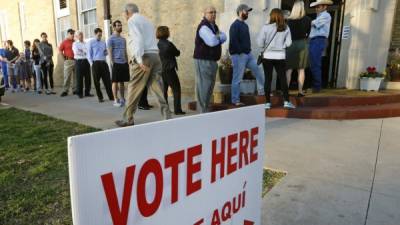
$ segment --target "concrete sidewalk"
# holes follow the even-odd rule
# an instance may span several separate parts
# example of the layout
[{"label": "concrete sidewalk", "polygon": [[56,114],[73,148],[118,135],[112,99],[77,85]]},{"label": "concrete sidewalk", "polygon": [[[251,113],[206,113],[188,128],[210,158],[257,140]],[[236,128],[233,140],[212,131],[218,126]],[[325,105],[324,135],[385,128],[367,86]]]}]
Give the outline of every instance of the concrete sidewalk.
[{"label": "concrete sidewalk", "polygon": [[[265,152],[266,156],[265,166],[286,171],[288,175],[265,197],[263,204],[263,225],[400,225],[400,144],[398,137],[400,133],[400,118],[380,120],[334,121],[300,120],[292,119],[268,119],[267,123],[266,146]],[[39,96],[32,93],[21,93],[9,94],[3,98],[4,102],[18,108],[45,114],[69,121],[76,122],[103,129],[114,128],[113,121],[121,118],[123,109],[113,107],[112,102],[98,103],[96,98],[79,99],[73,95],[62,99],[57,95],[48,96],[44,95]],[[161,120],[160,112],[156,108],[150,111],[138,111],[136,118],[137,124]],[[150,100],[151,104],[156,105],[154,101]],[[192,111],[189,115],[196,114]]]}]

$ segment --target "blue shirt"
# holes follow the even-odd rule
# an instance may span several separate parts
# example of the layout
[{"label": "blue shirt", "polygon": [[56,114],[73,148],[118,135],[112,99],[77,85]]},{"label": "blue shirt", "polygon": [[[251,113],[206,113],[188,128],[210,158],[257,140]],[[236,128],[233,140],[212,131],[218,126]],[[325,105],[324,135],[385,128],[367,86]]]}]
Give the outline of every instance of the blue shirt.
[{"label": "blue shirt", "polygon": [[251,51],[251,44],[249,28],[247,24],[243,21],[236,19],[234,23],[231,26],[229,32],[229,39],[230,37],[229,46],[229,51],[231,55],[238,54],[249,54]]},{"label": "blue shirt", "polygon": [[117,36],[113,34],[108,40],[107,43],[107,47],[112,50],[112,60],[114,63],[123,64],[127,63],[126,50],[126,39],[120,36]]},{"label": "blue shirt", "polygon": [[31,52],[29,48],[26,48],[25,51],[25,57],[27,61],[28,59],[28,62],[31,58]]},{"label": "blue shirt", "polygon": [[331,21],[331,17],[329,13],[326,11],[319,13],[316,19],[312,21],[311,26],[311,31],[309,36],[312,40],[312,38],[320,36],[328,38],[329,37]]},{"label": "blue shirt", "polygon": [[101,40],[94,39],[89,42],[88,51],[88,60],[90,64],[93,64],[94,61],[106,61],[107,51],[106,43],[105,42]]}]

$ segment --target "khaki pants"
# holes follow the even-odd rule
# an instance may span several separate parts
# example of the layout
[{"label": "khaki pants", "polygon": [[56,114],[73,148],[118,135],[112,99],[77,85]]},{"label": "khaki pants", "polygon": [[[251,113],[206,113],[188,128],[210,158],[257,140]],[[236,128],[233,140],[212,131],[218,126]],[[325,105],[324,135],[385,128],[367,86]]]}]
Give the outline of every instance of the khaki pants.
[{"label": "khaki pants", "polygon": [[64,75],[63,92],[64,92],[68,93],[69,91],[71,80],[72,78],[72,91],[75,92],[76,90],[76,86],[75,67],[75,61],[73,60],[65,60],[64,63]]},{"label": "khaki pants", "polygon": [[123,116],[125,120],[131,120],[137,109],[138,105],[140,99],[144,89],[146,86],[153,91],[157,98],[161,109],[161,113],[164,119],[171,119],[171,113],[167,102],[164,97],[162,83],[162,76],[161,78],[162,67],[160,59],[158,54],[145,54],[143,57],[143,63],[150,69],[144,72],[136,62],[132,62],[130,68],[130,80],[128,83],[128,93],[127,97],[126,108]]}]

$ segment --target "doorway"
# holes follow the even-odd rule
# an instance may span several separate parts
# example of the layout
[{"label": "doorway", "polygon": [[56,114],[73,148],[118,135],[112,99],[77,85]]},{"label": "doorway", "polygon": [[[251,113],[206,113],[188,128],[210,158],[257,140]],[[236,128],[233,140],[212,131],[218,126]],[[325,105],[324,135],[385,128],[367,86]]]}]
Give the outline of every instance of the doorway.
[{"label": "doorway", "polygon": [[[328,11],[331,15],[332,19],[330,34],[328,41],[328,45],[323,58],[322,67],[322,81],[323,88],[336,88],[338,73],[339,59],[341,43],[341,32],[343,25],[344,12],[345,0],[333,0],[334,4],[328,7]],[[312,0],[304,0],[306,12],[311,19],[315,19],[317,15],[314,9],[310,7],[310,3],[315,2]],[[281,0],[281,9],[289,13],[293,6],[295,0]],[[311,73],[309,67],[306,71],[306,77],[305,88],[311,87],[312,78]],[[297,72],[294,72],[292,79],[291,85],[295,90],[297,87]]]}]

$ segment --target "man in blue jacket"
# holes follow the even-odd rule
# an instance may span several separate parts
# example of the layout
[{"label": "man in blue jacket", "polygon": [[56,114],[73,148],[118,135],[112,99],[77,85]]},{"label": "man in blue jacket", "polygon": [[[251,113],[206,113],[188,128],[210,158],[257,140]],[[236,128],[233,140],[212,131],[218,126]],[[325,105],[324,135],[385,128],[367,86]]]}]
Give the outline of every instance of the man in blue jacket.
[{"label": "man in blue jacket", "polygon": [[232,104],[236,106],[240,106],[245,105],[240,102],[240,84],[243,78],[246,68],[249,68],[251,70],[257,81],[257,87],[259,95],[264,95],[264,76],[262,72],[258,66],[255,57],[251,53],[251,44],[249,28],[245,21],[247,19],[252,8],[251,8],[245,4],[238,5],[237,12],[238,18],[234,21],[230,28],[229,35],[230,40],[229,47],[229,53],[230,51],[233,67],[233,75],[231,97]]}]

